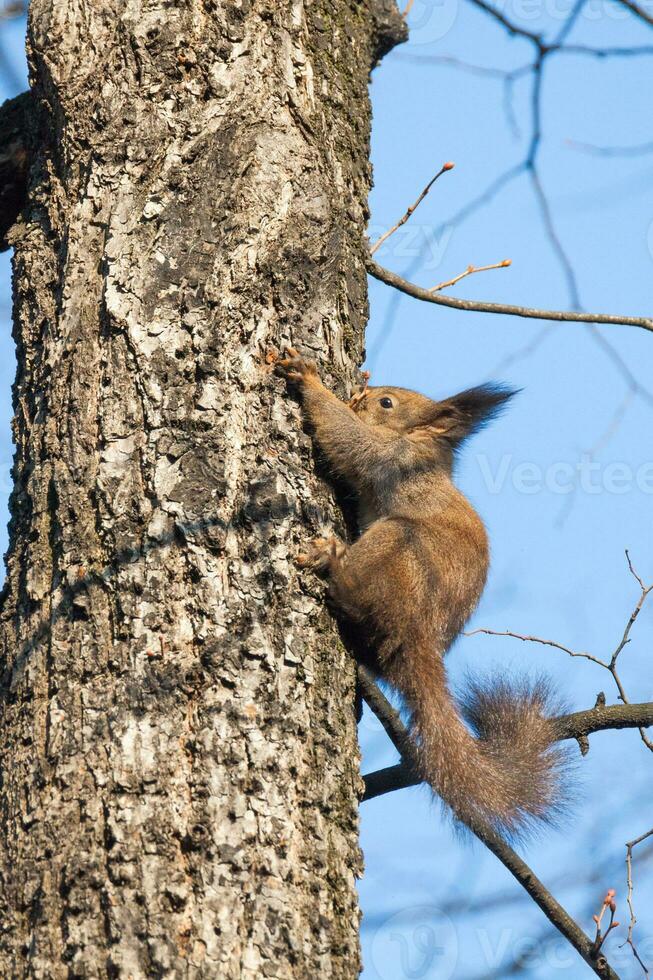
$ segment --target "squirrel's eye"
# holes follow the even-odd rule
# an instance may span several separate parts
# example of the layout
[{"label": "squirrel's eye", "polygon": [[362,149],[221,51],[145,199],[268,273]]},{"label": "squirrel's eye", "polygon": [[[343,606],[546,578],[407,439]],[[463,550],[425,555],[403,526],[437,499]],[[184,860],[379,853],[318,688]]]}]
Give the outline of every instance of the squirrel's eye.
[{"label": "squirrel's eye", "polygon": [[379,400],[382,408],[389,409],[393,408],[393,403],[390,397],[383,397]]}]

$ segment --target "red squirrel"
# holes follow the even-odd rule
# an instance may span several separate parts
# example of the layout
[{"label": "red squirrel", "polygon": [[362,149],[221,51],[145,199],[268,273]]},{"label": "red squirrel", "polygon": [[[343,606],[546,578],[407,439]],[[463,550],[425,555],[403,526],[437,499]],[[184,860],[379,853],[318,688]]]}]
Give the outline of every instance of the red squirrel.
[{"label": "red squirrel", "polygon": [[351,545],[335,538],[314,540],[297,563],[327,577],[332,600],[374,651],[376,671],[402,694],[411,712],[411,728],[421,773],[457,819],[471,827],[489,826],[506,836],[517,837],[539,821],[548,820],[560,807],[565,756],[556,743],[550,716],[550,696],[547,682],[511,682],[502,677],[489,682],[470,682],[462,696],[454,701],[447,682],[443,658],[478,604],[487,577],[489,561],[488,539],[482,520],[451,479],[455,455],[465,439],[492,419],[516,392],[500,385],[482,385],[438,402],[400,387],[367,387],[345,404],[321,383],[314,364],[290,348],[276,369],[299,388],[304,412],[329,466],[356,494],[360,537]]}]

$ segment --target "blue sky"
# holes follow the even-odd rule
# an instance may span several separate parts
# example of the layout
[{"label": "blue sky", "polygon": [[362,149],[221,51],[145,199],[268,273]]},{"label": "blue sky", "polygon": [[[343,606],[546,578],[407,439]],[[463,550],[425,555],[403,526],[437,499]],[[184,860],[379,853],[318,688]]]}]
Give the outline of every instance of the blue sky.
[{"label": "blue sky", "polygon": [[[366,348],[374,382],[408,386],[438,397],[493,377],[524,389],[505,416],[471,442],[459,470],[459,483],[487,521],[494,560],[486,593],[471,625],[552,638],[573,649],[610,657],[640,592],[624,560],[626,547],[644,580],[653,582],[653,337],[633,328],[560,325],[448,310],[419,303],[371,280],[371,315]],[[413,218],[377,255],[380,262],[426,286],[447,279],[469,266],[512,258],[512,267],[471,277],[455,287],[454,295],[548,307],[568,307],[573,298],[525,173],[455,228],[450,218],[523,157],[529,138],[530,78],[518,78],[513,87],[514,121],[505,113],[503,80],[444,62],[443,57],[507,72],[531,61],[533,48],[464,0],[414,0],[411,42],[390,54],[373,76],[375,186],[372,195],[372,238],[394,222],[446,159],[457,167],[439,181]],[[367,874],[361,883],[365,980],[485,980],[510,976],[515,959],[524,961],[523,977],[567,980],[592,975],[489,853],[456,838],[427,791],[418,787],[362,805],[362,829]],[[594,58],[560,53],[545,65],[539,170],[557,234],[573,267],[584,309],[650,315],[653,265],[653,153],[597,156],[577,144],[634,146],[653,141],[649,93],[653,56]],[[581,762],[576,807],[563,828],[548,832],[524,849],[526,859],[588,931],[606,888],[616,888],[620,920],[626,923],[624,843],[653,826],[653,757],[634,731],[593,736],[589,756]],[[585,660],[509,638],[462,637],[447,660],[454,683],[465,672],[508,668],[552,675],[571,708],[590,707],[601,689],[612,703],[617,697],[610,675]],[[617,5],[588,0],[566,43],[598,47],[653,46],[653,32]],[[9,298],[9,260],[0,255],[0,503],[4,528],[12,451],[9,431],[13,369]],[[622,679],[631,700],[652,700],[653,597],[633,629],[632,642],[622,654]],[[635,935],[643,958],[653,965],[653,875],[644,848],[635,864],[635,900],[639,921]],[[0,29],[0,88],[7,97],[24,86],[23,22],[5,20]],[[570,8],[561,0],[513,0],[500,6],[505,15],[532,31],[557,32]],[[374,718],[366,714],[360,727],[366,772],[396,758]],[[607,943],[611,959],[623,978],[644,976],[627,948],[619,950],[625,928]]]}]

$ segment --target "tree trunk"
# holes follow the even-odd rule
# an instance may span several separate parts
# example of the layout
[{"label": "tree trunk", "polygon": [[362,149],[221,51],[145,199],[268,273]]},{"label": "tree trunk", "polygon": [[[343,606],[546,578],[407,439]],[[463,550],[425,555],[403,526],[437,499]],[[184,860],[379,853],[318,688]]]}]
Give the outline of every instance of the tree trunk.
[{"label": "tree trunk", "polygon": [[170,4],[99,0],[32,0],[28,43],[33,85],[32,114],[26,138],[30,166],[25,209],[8,237],[15,249],[14,294],[18,373],[14,391],[16,456],[8,570],[2,609],[3,666],[1,723],[0,977],[355,977],[359,968],[355,879],[360,870],[357,832],[358,760],[353,703],[354,673],[314,580],[297,574],[292,561],[303,540],[338,521],[331,495],[312,470],[310,440],[301,430],[298,410],[264,360],[267,352],[288,343],[310,350],[343,391],[361,357],[366,308],[363,235],[369,186],[367,74],[375,58],[399,38],[397,11],[385,0],[199,0]]}]

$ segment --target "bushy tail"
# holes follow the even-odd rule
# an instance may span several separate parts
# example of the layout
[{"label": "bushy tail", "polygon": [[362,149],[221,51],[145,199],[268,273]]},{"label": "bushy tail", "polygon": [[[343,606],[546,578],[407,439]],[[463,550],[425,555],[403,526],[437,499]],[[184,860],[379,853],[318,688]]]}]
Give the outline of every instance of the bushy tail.
[{"label": "bushy tail", "polygon": [[568,766],[567,753],[556,743],[551,718],[557,708],[547,681],[517,682],[503,678],[479,682],[469,681],[457,704],[449,691],[442,659],[430,653],[411,660],[410,677],[404,668],[396,679],[412,710],[412,726],[417,745],[419,762],[423,775],[457,818],[473,829],[488,825],[505,837],[513,839],[523,836],[539,822],[550,822],[564,809],[567,797],[563,780]]}]

